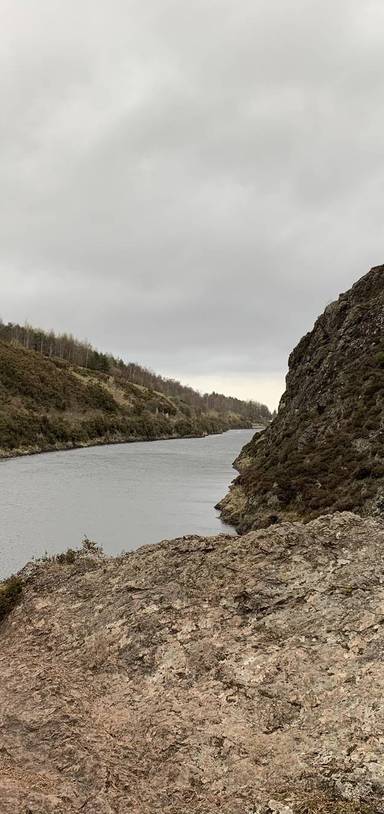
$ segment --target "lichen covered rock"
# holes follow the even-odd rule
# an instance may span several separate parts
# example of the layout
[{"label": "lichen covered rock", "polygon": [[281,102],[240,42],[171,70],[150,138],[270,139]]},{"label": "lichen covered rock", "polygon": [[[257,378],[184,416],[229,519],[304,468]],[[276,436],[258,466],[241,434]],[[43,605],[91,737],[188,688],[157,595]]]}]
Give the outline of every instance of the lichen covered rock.
[{"label": "lichen covered rock", "polygon": [[149,546],[116,559],[84,553],[73,561],[42,563],[23,570],[24,589],[19,603],[0,627],[0,811],[4,814],[168,814],[384,814],[384,669],[384,524],[345,513],[321,518],[307,524],[287,522],[240,537],[184,538]]}]

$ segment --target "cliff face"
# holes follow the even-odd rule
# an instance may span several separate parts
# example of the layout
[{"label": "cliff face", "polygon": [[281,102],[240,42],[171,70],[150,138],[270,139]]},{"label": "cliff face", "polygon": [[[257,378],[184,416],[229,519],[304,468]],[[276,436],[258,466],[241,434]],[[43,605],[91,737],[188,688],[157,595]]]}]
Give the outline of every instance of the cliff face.
[{"label": "cliff face", "polygon": [[328,512],[348,510],[363,514],[384,514],[384,265],[374,268],[336,301],[327,307],[311,332],[304,336],[290,356],[285,393],[280,403],[277,417],[268,428],[245,447],[234,465],[240,473],[229,493],[219,505],[223,519],[236,525],[241,530],[266,526],[285,518],[307,520]]},{"label": "cliff face", "polygon": [[2,623],[0,657],[0,811],[4,814],[182,814],[384,814],[384,711],[382,701],[384,690],[384,524],[345,513],[320,518],[306,525],[285,523],[239,537],[185,538],[147,547],[114,560],[89,553],[24,568],[25,585],[20,603]]}]

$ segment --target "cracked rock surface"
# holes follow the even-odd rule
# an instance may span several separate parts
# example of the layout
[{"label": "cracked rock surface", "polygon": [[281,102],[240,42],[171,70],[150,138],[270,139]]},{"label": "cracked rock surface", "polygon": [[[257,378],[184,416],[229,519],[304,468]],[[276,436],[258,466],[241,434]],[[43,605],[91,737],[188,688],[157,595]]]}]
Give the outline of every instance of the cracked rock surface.
[{"label": "cracked rock surface", "polygon": [[238,537],[187,537],[150,546],[116,559],[79,554],[73,564],[43,563],[26,569],[22,601],[1,625],[0,674],[0,811],[4,814],[129,814],[189,814],[343,814],[384,812],[384,524],[376,520],[343,513],[316,519],[309,524],[285,523]]}]

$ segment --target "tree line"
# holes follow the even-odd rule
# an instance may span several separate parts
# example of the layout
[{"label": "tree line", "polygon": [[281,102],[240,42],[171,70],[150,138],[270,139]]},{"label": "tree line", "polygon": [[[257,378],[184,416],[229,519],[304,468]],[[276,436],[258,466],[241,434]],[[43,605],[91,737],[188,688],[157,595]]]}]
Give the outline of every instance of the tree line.
[{"label": "tree line", "polygon": [[76,339],[72,334],[59,334],[33,327],[27,323],[23,325],[9,322],[5,324],[0,318],[0,339],[7,342],[16,343],[27,349],[31,349],[48,358],[59,358],[70,364],[106,374],[117,375],[135,384],[159,391],[165,395],[178,398],[190,405],[197,411],[233,412],[254,422],[260,421],[267,422],[271,419],[271,414],[267,406],[257,401],[246,401],[214,392],[203,394],[186,385],[181,384],[178,380],[164,377],[134,362],[126,362],[109,354],[103,353],[95,349],[90,343]]}]

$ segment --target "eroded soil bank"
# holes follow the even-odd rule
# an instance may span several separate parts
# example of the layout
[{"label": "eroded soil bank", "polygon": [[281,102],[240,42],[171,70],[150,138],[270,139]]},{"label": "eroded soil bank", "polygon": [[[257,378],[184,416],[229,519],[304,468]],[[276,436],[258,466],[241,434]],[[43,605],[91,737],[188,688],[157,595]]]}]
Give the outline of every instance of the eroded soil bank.
[{"label": "eroded soil bank", "polygon": [[319,518],[308,525],[285,523],[239,537],[186,538],[160,543],[115,559],[84,552],[71,563],[44,563],[24,568],[25,583],[21,602],[2,623],[0,658],[0,811],[4,814],[128,814],[190,814],[275,812],[279,814],[384,813],[384,711],[382,701],[384,689],[384,525],[346,513]]}]

